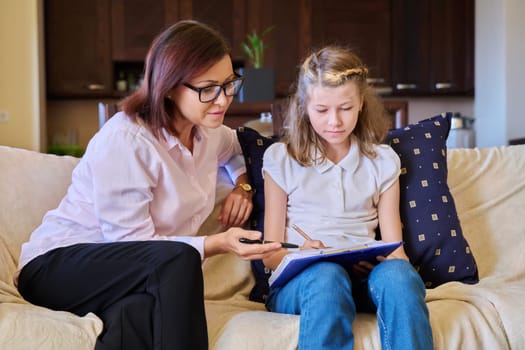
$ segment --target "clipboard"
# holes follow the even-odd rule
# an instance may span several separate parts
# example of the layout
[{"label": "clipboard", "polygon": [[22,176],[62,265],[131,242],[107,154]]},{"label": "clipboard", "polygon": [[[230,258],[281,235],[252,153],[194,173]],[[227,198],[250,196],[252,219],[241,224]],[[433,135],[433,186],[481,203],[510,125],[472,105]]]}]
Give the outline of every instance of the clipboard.
[{"label": "clipboard", "polygon": [[283,259],[275,271],[273,271],[269,279],[269,284],[272,288],[284,286],[290,280],[310,265],[318,261],[328,261],[337,263],[348,269],[353,265],[361,261],[377,262],[376,256],[387,256],[404,243],[402,242],[395,242],[387,243],[380,241],[375,241],[368,244],[355,246],[323,249],[316,249],[300,250],[287,254]]}]

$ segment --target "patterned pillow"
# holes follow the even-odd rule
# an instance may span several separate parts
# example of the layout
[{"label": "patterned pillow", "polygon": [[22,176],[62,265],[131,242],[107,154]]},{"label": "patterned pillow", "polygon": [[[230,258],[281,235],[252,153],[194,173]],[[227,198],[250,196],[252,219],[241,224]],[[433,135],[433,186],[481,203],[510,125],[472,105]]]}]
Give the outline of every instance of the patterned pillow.
[{"label": "patterned pillow", "polygon": [[466,283],[477,283],[479,280],[477,267],[469,246],[463,235],[453,198],[449,190],[447,179],[447,166],[446,143],[450,128],[452,113],[444,113],[403,128],[390,130],[387,141],[398,154],[401,161],[400,190],[400,209],[403,226],[403,237],[407,254],[428,288],[432,288],[449,281],[460,281]]},{"label": "patterned pillow", "polygon": [[[250,229],[264,232],[264,181],[262,175],[263,156],[265,151],[275,140],[262,136],[255,130],[248,127],[239,127],[237,130],[237,136],[242,149],[247,169],[247,174],[252,185],[255,190],[253,198],[253,210],[250,217]],[[255,278],[255,284],[249,296],[250,300],[264,302],[269,291],[268,279],[270,274],[266,270],[261,260],[255,260],[251,262],[252,268]]]}]

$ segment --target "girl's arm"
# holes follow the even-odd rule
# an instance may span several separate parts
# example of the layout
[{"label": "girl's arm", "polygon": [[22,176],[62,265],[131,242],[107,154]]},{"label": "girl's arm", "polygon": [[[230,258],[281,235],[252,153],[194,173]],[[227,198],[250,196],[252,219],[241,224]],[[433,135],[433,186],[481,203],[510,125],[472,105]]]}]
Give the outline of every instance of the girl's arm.
[{"label": "girl's arm", "polygon": [[[377,207],[379,224],[382,240],[386,242],[393,242],[402,241],[402,227],[400,218],[399,201],[400,196],[399,179],[396,182],[380,195],[379,202]],[[403,245],[389,255],[387,259],[398,258],[409,260],[404,250]]]},{"label": "girl's arm", "polygon": [[[264,174],[265,209],[264,222],[264,239],[279,242],[283,242],[285,238],[286,217],[287,209],[287,195],[283,189],[277,184],[266,171]],[[286,249],[281,249],[263,260],[264,265],[270,269],[275,270],[283,258],[288,252]]]},{"label": "girl's arm", "polygon": [[[379,202],[377,207],[378,213],[379,226],[381,231],[381,237],[384,242],[397,242],[402,241],[402,229],[399,210],[399,197],[400,193],[399,186],[399,179],[393,185],[380,195]],[[375,265],[366,261],[362,261],[352,267],[354,273],[360,276],[364,276],[368,275]],[[410,261],[404,250],[403,246],[401,246],[385,258],[386,257],[378,256],[378,261],[383,261],[387,259],[393,259],[398,258]]]}]

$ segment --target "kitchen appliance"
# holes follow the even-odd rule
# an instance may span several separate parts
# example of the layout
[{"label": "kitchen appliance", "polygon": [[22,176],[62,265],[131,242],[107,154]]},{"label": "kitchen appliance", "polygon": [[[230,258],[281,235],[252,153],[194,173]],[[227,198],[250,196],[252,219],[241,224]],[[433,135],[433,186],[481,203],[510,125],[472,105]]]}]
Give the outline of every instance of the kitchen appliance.
[{"label": "kitchen appliance", "polygon": [[474,148],[476,145],[474,123],[475,119],[474,118],[462,115],[456,111],[453,115],[451,122],[451,127],[447,141],[447,148]]}]

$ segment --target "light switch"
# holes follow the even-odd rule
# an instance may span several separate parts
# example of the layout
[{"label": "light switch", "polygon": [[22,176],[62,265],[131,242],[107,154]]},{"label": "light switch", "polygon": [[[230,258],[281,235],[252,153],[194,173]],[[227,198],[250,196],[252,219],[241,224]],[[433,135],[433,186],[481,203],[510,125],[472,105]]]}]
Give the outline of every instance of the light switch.
[{"label": "light switch", "polygon": [[6,111],[0,111],[0,123],[7,123],[9,119],[9,113]]}]

